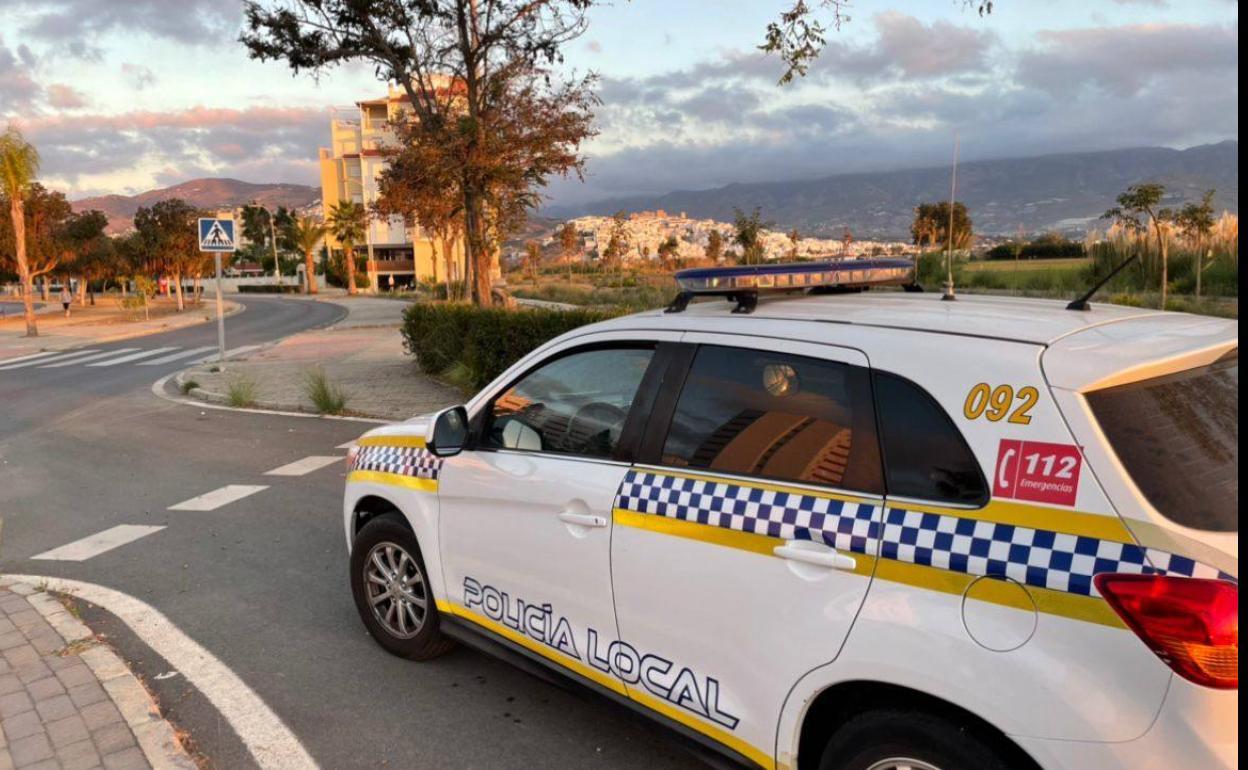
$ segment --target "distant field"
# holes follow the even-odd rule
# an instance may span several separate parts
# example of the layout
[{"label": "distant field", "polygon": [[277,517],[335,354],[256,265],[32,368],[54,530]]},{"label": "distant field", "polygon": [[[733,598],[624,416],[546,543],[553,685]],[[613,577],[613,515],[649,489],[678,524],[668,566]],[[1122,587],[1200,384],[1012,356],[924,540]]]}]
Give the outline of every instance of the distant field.
[{"label": "distant field", "polygon": [[963,268],[966,272],[983,272],[1016,271],[1022,272],[1041,271],[1084,267],[1092,262],[1090,258],[1069,258],[1034,260],[1021,260],[1017,262],[1013,260],[983,260],[964,263]]}]

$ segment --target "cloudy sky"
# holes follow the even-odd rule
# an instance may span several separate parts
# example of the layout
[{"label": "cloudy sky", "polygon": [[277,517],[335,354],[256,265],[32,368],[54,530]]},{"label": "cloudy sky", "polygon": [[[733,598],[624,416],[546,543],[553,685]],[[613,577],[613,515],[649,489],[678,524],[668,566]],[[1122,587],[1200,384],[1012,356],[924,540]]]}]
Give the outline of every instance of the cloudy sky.
[{"label": "cloudy sky", "polygon": [[[1180,147],[1238,137],[1238,5],[1222,0],[998,0],[991,16],[982,19],[959,0],[879,2],[852,0],[849,23],[828,35],[829,45],[807,78],[789,87],[776,86],[780,64],[756,52],[766,24],[792,0],[621,0],[593,11],[589,33],[569,48],[568,67],[601,74],[600,134],[589,147],[589,178],[552,184],[554,203],[567,203],[613,196],[945,163],[957,131],[965,158],[989,158],[1147,145]],[[385,91],[366,66],[346,66],[319,78],[293,77],[281,64],[251,62],[236,40],[243,15],[237,0],[0,0],[0,122],[15,121],[38,146],[44,158],[44,181],[78,197],[106,193],[132,193],[201,176],[228,176],[255,182],[316,183],[316,148],[327,141],[328,109]]]}]

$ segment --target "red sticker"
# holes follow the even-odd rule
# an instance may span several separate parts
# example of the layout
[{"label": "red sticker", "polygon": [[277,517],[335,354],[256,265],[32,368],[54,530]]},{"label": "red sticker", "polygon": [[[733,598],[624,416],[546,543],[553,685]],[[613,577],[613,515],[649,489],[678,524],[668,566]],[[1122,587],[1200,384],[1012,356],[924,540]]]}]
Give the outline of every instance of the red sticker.
[{"label": "red sticker", "polygon": [[994,496],[1061,505],[1074,506],[1077,494],[1082,458],[1078,446],[1019,440],[1001,440],[994,477]]}]

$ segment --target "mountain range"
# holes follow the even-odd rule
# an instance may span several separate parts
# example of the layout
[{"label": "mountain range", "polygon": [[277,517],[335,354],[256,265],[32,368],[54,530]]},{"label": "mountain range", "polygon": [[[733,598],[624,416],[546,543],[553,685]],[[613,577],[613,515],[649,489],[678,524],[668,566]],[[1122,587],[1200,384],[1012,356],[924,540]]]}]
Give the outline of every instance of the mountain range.
[{"label": "mountain range", "polygon": [[283,183],[256,184],[228,178],[201,178],[169,187],[147,191],[136,195],[108,195],[81,199],[71,202],[76,211],[95,209],[104,212],[109,218],[108,232],[116,234],[133,229],[133,216],[140,207],[147,207],[161,200],[179,198],[196,207],[208,210],[231,208],[254,202],[273,208],[301,209],[320,202],[321,192],[319,188],[304,185]]},{"label": "mountain range", "polygon": [[[1114,202],[1115,197],[1130,184],[1156,181],[1167,185],[1166,205],[1178,205],[1214,188],[1217,209],[1238,212],[1238,140],[1230,140],[1181,150],[1153,147],[963,162],[957,169],[957,200],[967,204],[976,232],[1001,235],[1015,233],[1021,227],[1028,233],[1054,231],[1082,235]],[[544,213],[562,217],[655,209],[687,213],[690,217],[732,221],[735,207],[747,211],[760,207],[763,219],[782,229],[796,228],[806,236],[839,237],[846,226],[859,238],[908,238],[913,208],[919,203],[947,200],[950,194],[950,167],[943,167],[835,175],[809,180],[726,185],[715,189],[674,191],[666,194],[604,200],[575,207],[553,207]]]}]

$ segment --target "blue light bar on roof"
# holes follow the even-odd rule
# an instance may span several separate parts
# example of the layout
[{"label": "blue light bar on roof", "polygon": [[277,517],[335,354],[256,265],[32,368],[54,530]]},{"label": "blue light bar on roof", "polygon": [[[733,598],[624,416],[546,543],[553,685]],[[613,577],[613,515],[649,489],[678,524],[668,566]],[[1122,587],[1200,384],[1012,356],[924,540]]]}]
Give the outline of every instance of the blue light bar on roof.
[{"label": "blue light bar on roof", "polygon": [[714,293],[721,294],[735,290],[793,290],[809,288],[851,288],[888,285],[909,285],[915,282],[914,263],[906,259],[844,259],[799,263],[787,263],[687,269],[676,272],[675,279],[682,290],[695,293]]}]

